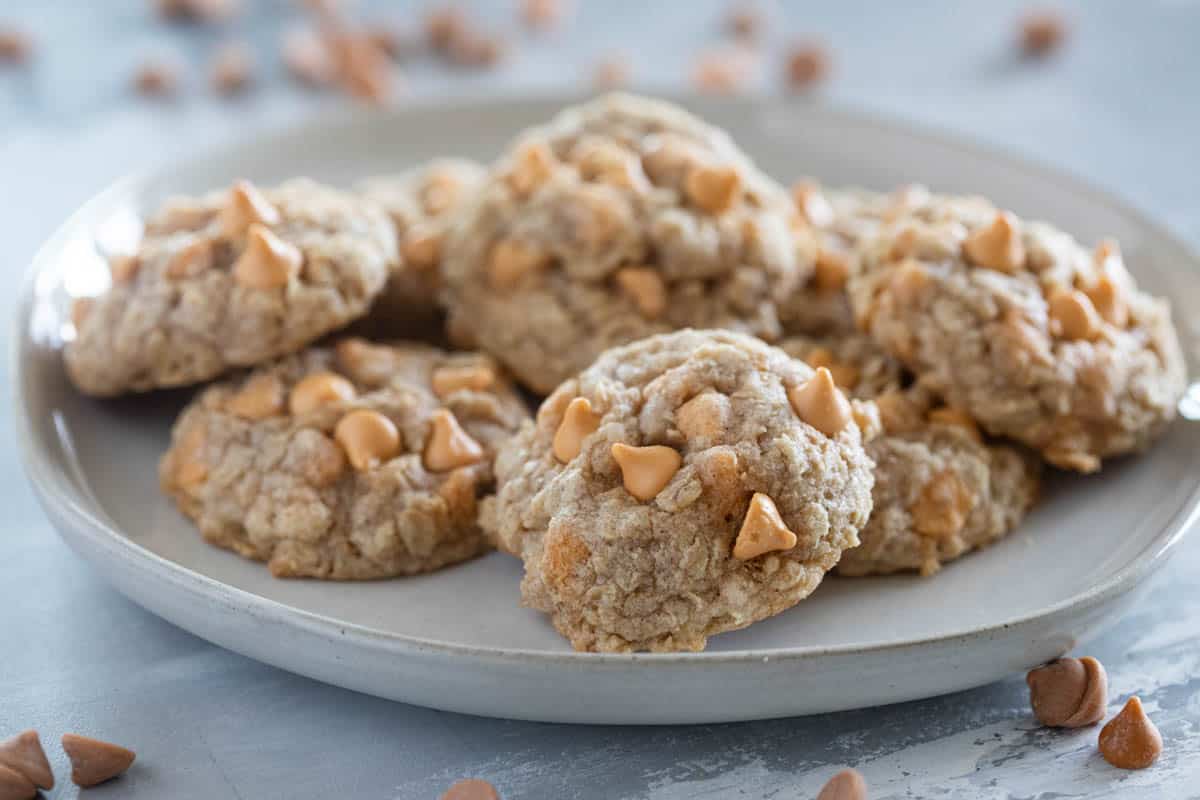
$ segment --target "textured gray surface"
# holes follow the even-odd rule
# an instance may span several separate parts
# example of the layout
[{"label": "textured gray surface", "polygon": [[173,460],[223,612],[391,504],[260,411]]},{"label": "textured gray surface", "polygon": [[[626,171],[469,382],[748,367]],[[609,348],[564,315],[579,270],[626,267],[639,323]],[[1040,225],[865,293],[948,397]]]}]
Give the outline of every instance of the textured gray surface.
[{"label": "textured gray surface", "polygon": [[[1200,797],[1200,536],[1187,540],[1129,617],[1087,649],[1109,666],[1115,703],[1137,691],[1163,733],[1167,749],[1158,766],[1140,773],[1118,773],[1094,753],[1095,729],[1063,734],[1036,729],[1028,713],[1021,676],[982,689],[918,703],[805,719],[674,729],[579,728],[475,719],[384,702],[296,677],[215,648],[140,610],[106,586],[56,538],[27,490],[7,426],[0,435],[6,519],[0,530],[0,735],[36,725],[50,741],[67,730],[104,736],[138,749],[139,762],[124,779],[86,794],[96,798],[432,798],[459,776],[486,776],[509,797],[809,797],[841,765],[855,765],[867,775],[875,798]],[[856,2],[787,4],[774,25],[773,42],[801,32],[825,36],[836,50],[837,70],[824,98],[946,128],[1061,166],[1107,186],[1200,245],[1200,88],[1200,4],[1189,0],[1099,1],[1069,5],[1077,21],[1069,48],[1043,65],[1014,60],[1010,46],[1019,2]],[[269,51],[261,61],[267,84],[246,101],[215,101],[193,74],[194,90],[168,105],[139,102],[127,92],[128,74],[143,54],[170,49],[197,66],[222,31],[168,31],[150,21],[141,0],[101,3],[6,0],[0,7],[0,22],[20,20],[41,42],[32,70],[0,69],[0,287],[9,297],[36,246],[74,207],[114,178],[149,161],[341,106],[286,86]],[[715,42],[722,2],[658,3],[578,0],[579,12],[563,36],[541,40],[522,37],[514,60],[499,73],[463,77],[420,65],[409,72],[409,96],[559,88],[586,80],[594,56],[615,48],[634,54],[634,71],[649,86],[680,86],[696,51]],[[252,39],[271,43],[290,3],[262,0],[246,18]],[[508,25],[510,3],[496,1],[485,11]],[[401,17],[416,4],[373,4]],[[55,745],[51,752],[61,781],[66,761]],[[61,785],[50,797],[74,797],[76,789]],[[774,85],[772,59],[761,86]]]}]

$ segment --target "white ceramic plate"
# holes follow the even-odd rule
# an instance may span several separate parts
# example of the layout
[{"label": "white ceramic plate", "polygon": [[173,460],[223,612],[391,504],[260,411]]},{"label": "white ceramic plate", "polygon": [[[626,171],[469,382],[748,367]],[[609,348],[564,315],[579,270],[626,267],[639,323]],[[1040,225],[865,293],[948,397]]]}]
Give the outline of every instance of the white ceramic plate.
[{"label": "white ceramic plate", "polygon": [[[570,98],[485,105],[421,108],[309,126],[245,143],[123,181],[86,204],[42,249],[21,299],[15,348],[20,438],[30,477],[53,522],[72,547],[134,601],[190,631],[248,656],[318,679],[396,700],[475,714],[555,721],[617,723],[715,722],[824,712],[932,696],[987,683],[1069,651],[1127,608],[1135,589],[1164,559],[1195,518],[1200,470],[1200,428],[1181,419],[1146,457],[1112,463],[1098,476],[1052,478],[1041,503],[1015,535],[942,571],[936,578],[830,579],[812,598],[776,618],[712,639],[707,653],[670,655],[574,654],[540,615],[518,606],[519,563],[498,553],[430,576],[363,584],[274,580],[262,566],[208,546],[157,491],[156,464],[185,391],[103,403],[73,393],[61,372],[60,347],[69,295],[90,293],[107,278],[97,250],[118,249],[138,233],[137,217],[171,193],[201,191],[241,176],[268,182],[303,173],[340,184],[449,153],[489,159],[522,127],[545,119]],[[787,105],[778,101],[723,100],[688,103],[713,122],[727,128],[760,165],[786,182],[804,172],[833,183],[886,187],[918,179],[942,190],[983,192],[1021,214],[1052,219],[1087,241],[1115,235],[1144,287],[1173,298],[1177,309],[1200,307],[1200,264],[1183,247],[1132,211],[1062,175],[926,133],[820,107]],[[1186,323],[1181,331],[1189,358],[1197,352],[1197,331]]]}]

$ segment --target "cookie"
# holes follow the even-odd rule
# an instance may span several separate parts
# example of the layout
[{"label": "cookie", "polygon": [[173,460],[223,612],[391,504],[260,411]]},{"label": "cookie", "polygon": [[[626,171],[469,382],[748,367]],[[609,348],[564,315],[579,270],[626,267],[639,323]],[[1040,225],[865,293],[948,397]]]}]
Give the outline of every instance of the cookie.
[{"label": "cookie", "polygon": [[485,173],[481,165],[465,159],[436,159],[424,165],[396,175],[374,177],[361,182],[357,188],[362,195],[384,207],[391,217],[396,230],[399,258],[393,266],[384,291],[376,302],[369,319],[392,332],[401,333],[424,332],[432,326],[440,324],[437,293],[442,283],[442,255],[446,233],[482,183]]},{"label": "cookie", "polygon": [[805,247],[809,241],[817,248],[812,255],[814,270],[809,279],[797,287],[779,302],[779,318],[786,334],[803,336],[847,335],[855,331],[854,317],[845,291],[846,283],[854,265],[858,246],[887,222],[928,198],[929,191],[921,185],[904,186],[888,194],[857,188],[829,188],[810,180],[802,180],[792,187],[793,198],[801,217],[811,230],[811,238],[797,237],[798,244]]},{"label": "cookie", "polygon": [[1023,221],[980,198],[934,197],[881,229],[863,245],[858,266],[847,286],[858,325],[916,374],[921,383],[978,421],[988,432],[1026,443],[1056,467],[1094,473],[1104,458],[1145,449],[1168,426],[1185,383],[1185,367],[1167,303],[1138,290],[1114,242],[1104,242],[1091,253],[1068,235],[1045,223]]},{"label": "cookie", "polygon": [[304,178],[261,191],[243,180],[226,191],[171,201],[146,223],[145,236],[135,254],[111,261],[112,287],[103,295],[78,301],[72,311],[75,333],[63,352],[68,375],[81,392],[101,396],[187,385],[210,379],[233,367],[251,366],[295,351],[364,314],[382,287],[396,254],[395,234],[385,212],[376,205]]},{"label": "cookie", "polygon": [[476,522],[478,499],[493,486],[492,459],[496,448],[530,416],[524,404],[491,358],[471,353],[449,353],[416,344],[379,345],[348,337],[332,348],[313,348],[208,388],[183,411],[172,432],[172,444],[160,463],[160,485],[209,542],[266,563],[274,576],[337,579],[372,579],[425,572],[475,556],[487,547]]},{"label": "cookie", "polygon": [[773,340],[781,334],[774,301],[809,276],[812,264],[790,230],[799,220],[786,192],[759,171],[725,134],[673,105],[628,95],[612,95],[566,110],[546,125],[527,131],[497,163],[480,193],[447,240],[444,268],[450,334],[455,341],[486,348],[531,389],[545,395],[609,347],[682,327],[731,328]]},{"label": "cookie", "polygon": [[542,405],[535,420],[504,446],[497,458],[498,494],[483,501],[480,522],[501,548],[524,559],[523,603],[548,614],[555,627],[580,651],[701,650],[710,635],[740,628],[788,609],[809,595],[846,549],[855,546],[871,508],[872,467],[863,447],[861,426],[872,430],[878,421],[870,405],[846,400],[824,371],[817,371],[756,339],[736,332],[683,330],[611,349],[577,377],[564,382]]},{"label": "cookie", "polygon": [[815,367],[825,366],[848,393],[877,402],[884,433],[868,442],[865,449],[874,462],[873,512],[860,535],[861,545],[845,552],[836,569],[840,575],[857,576],[915,570],[930,576],[944,564],[1012,532],[1036,499],[1040,480],[1040,463],[1024,450],[984,441],[973,421],[941,404],[933,394],[912,382],[898,362],[886,355],[867,336],[853,334],[835,339],[787,338],[779,347]]}]

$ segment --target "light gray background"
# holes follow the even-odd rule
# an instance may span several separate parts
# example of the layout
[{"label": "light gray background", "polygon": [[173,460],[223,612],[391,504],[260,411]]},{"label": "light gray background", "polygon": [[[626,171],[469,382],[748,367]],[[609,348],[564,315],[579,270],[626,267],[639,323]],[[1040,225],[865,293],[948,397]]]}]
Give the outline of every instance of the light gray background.
[{"label": "light gray background", "polygon": [[[432,798],[459,776],[489,778],[509,798],[812,797],[835,769],[850,764],[865,772],[875,798],[1200,797],[1200,535],[1187,540],[1128,619],[1087,649],[1109,666],[1114,706],[1129,693],[1140,693],[1167,742],[1163,758],[1152,770],[1121,774],[1095,754],[1095,729],[1065,734],[1038,729],[1029,716],[1022,676],[989,687],[923,702],[820,717],[722,726],[647,729],[567,727],[478,719],[394,704],[315,683],[225,652],[156,619],[108,588],[60,542],[31,498],[6,424],[0,433],[5,525],[0,526],[0,737],[32,725],[42,730],[61,782],[51,797],[75,797],[56,738],[67,730],[101,736],[136,748],[139,761],[125,778],[86,794],[95,798]],[[778,47],[794,35],[818,35],[833,47],[836,74],[816,99],[878,111],[955,131],[1054,164],[1106,186],[1200,245],[1200,3],[1190,0],[1095,0],[1066,6],[1075,22],[1069,47],[1045,64],[1024,63],[1013,56],[1014,21],[1024,4],[1011,2],[859,2],[785,3],[777,7],[757,89],[778,91]],[[248,11],[235,28],[177,29],[156,23],[141,0],[3,0],[0,22],[18,22],[38,39],[38,57],[29,69],[0,68],[0,293],[9,298],[40,241],[80,202],[126,171],[202,146],[344,107],[345,101],[292,88],[282,76],[273,47],[280,29],[297,20],[291,2],[243,0]],[[726,3],[581,0],[566,30],[552,37],[517,33],[509,1],[481,4],[483,14],[514,31],[514,58],[494,73],[462,75],[421,61],[405,71],[409,97],[545,90],[584,84],[598,55],[617,49],[629,53],[640,86],[683,86],[696,53],[719,42],[719,22]],[[230,102],[211,97],[202,68],[213,45],[235,33],[259,43],[262,84],[249,98]],[[128,91],[129,75],[141,57],[169,53],[188,67],[189,88],[178,101],[157,104],[138,99]],[[418,4],[376,2],[368,14],[413,19]],[[5,299],[0,311],[7,332],[12,310]]]}]

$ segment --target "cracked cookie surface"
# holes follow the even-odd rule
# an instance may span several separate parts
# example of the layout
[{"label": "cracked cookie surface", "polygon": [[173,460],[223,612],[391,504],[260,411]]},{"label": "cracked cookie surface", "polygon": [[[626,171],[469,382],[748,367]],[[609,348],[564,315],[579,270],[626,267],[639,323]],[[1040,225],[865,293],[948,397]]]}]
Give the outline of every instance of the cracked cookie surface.
[{"label": "cracked cookie surface", "polygon": [[971,419],[940,404],[932,393],[910,382],[901,365],[862,333],[824,339],[796,337],[781,341],[780,348],[814,366],[826,366],[846,391],[877,403],[884,432],[867,443],[865,449],[874,462],[873,512],[859,536],[862,544],[845,552],[836,569],[840,575],[858,576],[915,570],[926,576],[935,573],[942,565],[1011,533],[1037,498],[1041,466],[1026,450],[984,441]]},{"label": "cracked cookie surface", "polygon": [[[710,635],[743,627],[790,608],[810,594],[846,548],[853,547],[870,511],[872,467],[863,450],[861,428],[877,424],[871,405],[848,401],[805,364],[752,337],[732,332],[683,330],[611,349],[580,375],[563,383],[542,405],[535,420],[504,446],[496,461],[498,492],[484,501],[480,522],[501,548],[522,558],[526,568],[521,588],[524,604],[545,612],[576,649],[589,651],[700,650]],[[811,404],[813,392],[825,393]]]},{"label": "cracked cookie surface", "polygon": [[626,95],[612,95],[564,111],[546,125],[526,131],[493,168],[486,184],[449,237],[444,264],[450,335],[458,343],[477,343],[507,364],[516,377],[536,392],[547,394],[609,347],[683,327],[732,328],[773,340],[781,333],[774,302],[810,274],[813,265],[791,233],[797,214],[786,192],[758,170],[724,133],[670,104]]},{"label": "cracked cookie surface", "polygon": [[478,499],[493,486],[492,460],[496,449],[530,414],[490,356],[446,352],[416,344],[380,345],[351,337],[330,348],[313,348],[208,388],[183,411],[173,429],[171,447],[160,462],[160,485],[209,542],[266,563],[274,576],[337,579],[372,579],[426,572],[473,557],[487,548],[476,520]]},{"label": "cracked cookie surface", "polygon": [[476,162],[454,158],[441,158],[398,174],[373,177],[358,184],[357,189],[362,195],[384,207],[391,217],[396,230],[398,257],[389,274],[387,285],[372,309],[367,323],[377,323],[391,334],[423,333],[439,322],[438,292],[442,284],[442,257],[446,235],[456,218],[482,184],[485,174],[485,168]]},{"label": "cracked cookie surface", "polygon": [[249,366],[302,349],[313,341],[363,315],[384,284],[389,264],[396,259],[395,234],[385,212],[374,204],[303,178],[262,191],[244,182],[201,198],[175,198],[147,222],[144,238],[135,254],[111,260],[112,287],[103,295],[78,301],[73,312],[76,334],[63,350],[68,376],[82,392],[101,396],[187,385],[212,378],[231,368]]},{"label": "cracked cookie surface", "polygon": [[921,383],[976,419],[988,432],[1026,443],[1055,466],[1082,472],[1096,471],[1104,458],[1146,449],[1172,419],[1185,382],[1185,366],[1167,303],[1138,290],[1114,242],[1104,242],[1090,253],[1070,236],[1045,223],[1023,221],[980,198],[933,197],[880,229],[860,250],[860,262],[847,287],[858,325],[916,374]]}]

